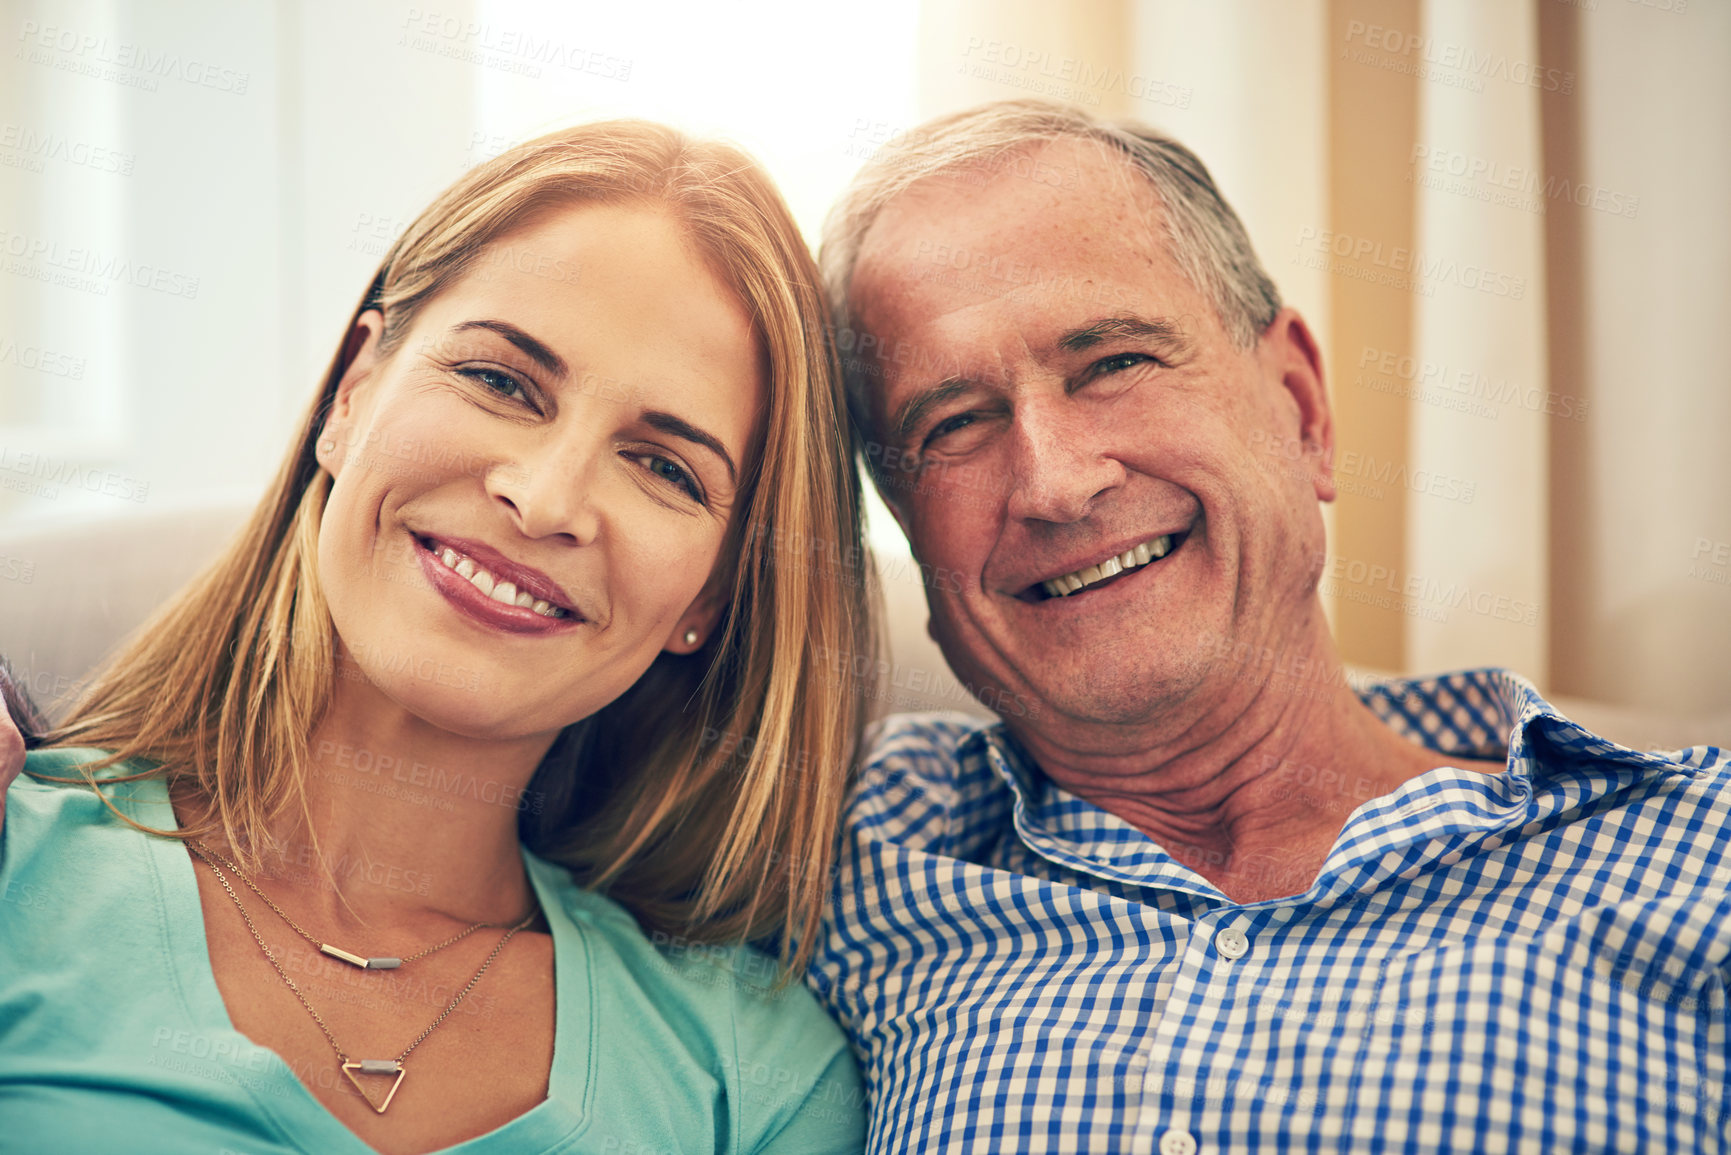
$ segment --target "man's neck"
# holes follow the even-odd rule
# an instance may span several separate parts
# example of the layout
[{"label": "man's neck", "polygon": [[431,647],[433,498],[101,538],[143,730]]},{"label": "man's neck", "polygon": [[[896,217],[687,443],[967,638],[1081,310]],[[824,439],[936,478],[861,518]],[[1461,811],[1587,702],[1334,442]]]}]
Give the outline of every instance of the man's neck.
[{"label": "man's neck", "polygon": [[1502,764],[1454,759],[1406,741],[1375,716],[1346,682],[1326,632],[1300,648],[1306,660],[1290,665],[1306,674],[1288,678],[1266,669],[1230,668],[1191,695],[1171,714],[1144,727],[1076,727],[1054,733],[1011,728],[1054,784],[1129,822],[1236,902],[1250,902],[1308,891],[1351,812],[1368,799],[1393,792],[1405,782],[1446,763],[1493,774]]}]

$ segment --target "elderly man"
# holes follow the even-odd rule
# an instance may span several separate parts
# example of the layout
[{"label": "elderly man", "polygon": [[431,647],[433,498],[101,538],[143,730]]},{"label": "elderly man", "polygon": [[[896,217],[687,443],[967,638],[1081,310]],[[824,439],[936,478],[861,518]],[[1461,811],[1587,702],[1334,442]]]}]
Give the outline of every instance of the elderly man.
[{"label": "elderly man", "polygon": [[1193,154],[1155,133],[1032,102],[1010,102],[935,121],[873,157],[831,216],[823,251],[866,460],[921,564],[959,577],[929,586],[930,629],[958,676],[1005,709],[998,725],[954,716],[893,717],[876,734],[850,809],[831,926],[811,980],[852,1033],[873,1096],[872,1151],[1579,1150],[1697,1150],[1726,1144],[1727,978],[1731,941],[1728,756],[1714,747],[1658,756],[1617,747],[1561,717],[1517,674],[1491,669],[1355,689],[1344,679],[1318,597],[1334,435],[1318,342],[1261,269],[1241,225]]}]

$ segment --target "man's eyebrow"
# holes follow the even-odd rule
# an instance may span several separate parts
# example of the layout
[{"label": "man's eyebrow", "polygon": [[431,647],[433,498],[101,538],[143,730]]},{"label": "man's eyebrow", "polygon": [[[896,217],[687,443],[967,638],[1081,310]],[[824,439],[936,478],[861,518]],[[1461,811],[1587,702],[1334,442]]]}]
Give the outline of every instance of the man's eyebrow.
[{"label": "man's eyebrow", "polygon": [[555,376],[564,377],[569,375],[568,367],[563,359],[548,346],[518,327],[506,321],[485,319],[464,322],[454,327],[453,332],[460,332],[477,329],[495,332],[516,346],[544,369]]},{"label": "man's eyebrow", "polygon": [[1068,331],[1060,337],[1057,343],[1059,349],[1066,351],[1084,351],[1113,338],[1149,340],[1182,346],[1188,346],[1188,339],[1182,327],[1175,321],[1165,318],[1148,319],[1132,315],[1126,315],[1100,319],[1082,327]]},{"label": "man's eyebrow", "polygon": [[896,445],[902,444],[917,426],[928,410],[972,388],[972,383],[965,379],[952,377],[926,389],[920,391],[903,401],[891,415],[890,426]]},{"label": "man's eyebrow", "polygon": [[664,433],[684,439],[709,449],[720,457],[728,470],[730,481],[737,481],[737,470],[733,460],[720,440],[707,432],[666,411],[651,410],[645,412],[642,418],[646,424]]},{"label": "man's eyebrow", "polygon": [[[1067,351],[1084,351],[1115,337],[1146,340],[1168,345],[1179,351],[1189,348],[1189,338],[1179,323],[1167,318],[1146,319],[1131,314],[1100,319],[1065,333],[1057,340],[1058,348]],[[897,445],[904,443],[930,409],[973,387],[973,383],[964,378],[953,377],[914,394],[900,404],[890,416],[889,428]]]}]

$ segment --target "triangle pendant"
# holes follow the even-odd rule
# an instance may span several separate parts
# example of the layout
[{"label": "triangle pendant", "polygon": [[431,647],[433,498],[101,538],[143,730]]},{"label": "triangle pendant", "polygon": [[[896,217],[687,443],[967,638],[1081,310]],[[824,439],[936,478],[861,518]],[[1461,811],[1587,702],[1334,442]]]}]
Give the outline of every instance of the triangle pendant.
[{"label": "triangle pendant", "polygon": [[[385,1113],[402,1082],[406,1072],[402,1062],[395,1060],[365,1060],[360,1062],[350,1061],[341,1064],[342,1071],[360,1094],[379,1115]],[[363,1075],[395,1077],[382,1103],[375,1101],[356,1075],[357,1070]]]}]

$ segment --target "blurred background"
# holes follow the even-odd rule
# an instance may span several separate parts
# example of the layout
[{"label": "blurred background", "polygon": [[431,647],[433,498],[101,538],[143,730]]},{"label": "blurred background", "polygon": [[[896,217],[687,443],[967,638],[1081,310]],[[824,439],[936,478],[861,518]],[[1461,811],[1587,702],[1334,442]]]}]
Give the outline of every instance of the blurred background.
[{"label": "blurred background", "polygon": [[[1719,337],[1731,304],[1731,2],[1720,0],[880,0],[862,8],[771,0],[609,3],[557,0],[249,4],[7,1],[0,15],[0,603],[62,580],[27,554],[41,526],[138,518],[158,526],[250,500],[273,470],[353,307],[393,237],[454,176],[515,142],[571,121],[632,114],[735,140],[765,161],[814,244],[827,204],[871,152],[931,115],[993,99],[1036,94],[1151,122],[1197,150],[1243,218],[1267,268],[1324,342],[1341,443],[1325,593],[1348,661],[1387,672],[1512,665],[1550,692],[1681,719],[1731,716],[1731,387]],[[905,543],[880,509],[870,533],[888,569],[907,574]],[[18,639],[0,641],[28,671]]]}]

